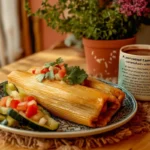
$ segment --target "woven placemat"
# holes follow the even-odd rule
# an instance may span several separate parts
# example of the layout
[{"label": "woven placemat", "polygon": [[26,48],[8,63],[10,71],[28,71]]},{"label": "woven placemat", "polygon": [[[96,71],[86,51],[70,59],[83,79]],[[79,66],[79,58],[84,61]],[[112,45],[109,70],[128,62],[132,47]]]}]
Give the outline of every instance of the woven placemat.
[{"label": "woven placemat", "polygon": [[3,143],[10,143],[14,145],[16,145],[20,147],[27,148],[45,150],[51,149],[64,150],[80,150],[84,148],[87,149],[91,149],[101,147],[105,145],[110,144],[117,143],[135,134],[141,133],[148,132],[150,131],[150,102],[138,102],[138,110],[135,116],[126,124],[112,131],[106,133],[88,137],[75,138],[71,139],[43,139],[30,137],[18,135],[10,133],[0,130],[0,139],[4,141]]}]

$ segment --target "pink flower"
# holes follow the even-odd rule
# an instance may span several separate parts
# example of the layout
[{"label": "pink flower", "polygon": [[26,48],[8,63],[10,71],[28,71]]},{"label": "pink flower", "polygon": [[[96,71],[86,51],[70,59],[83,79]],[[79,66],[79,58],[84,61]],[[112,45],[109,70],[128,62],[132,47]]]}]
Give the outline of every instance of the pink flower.
[{"label": "pink flower", "polygon": [[128,16],[136,15],[139,16],[144,16],[149,14],[150,12],[150,8],[148,8],[148,4],[150,4],[150,0],[118,0],[117,3],[119,4],[120,8],[120,12]]}]

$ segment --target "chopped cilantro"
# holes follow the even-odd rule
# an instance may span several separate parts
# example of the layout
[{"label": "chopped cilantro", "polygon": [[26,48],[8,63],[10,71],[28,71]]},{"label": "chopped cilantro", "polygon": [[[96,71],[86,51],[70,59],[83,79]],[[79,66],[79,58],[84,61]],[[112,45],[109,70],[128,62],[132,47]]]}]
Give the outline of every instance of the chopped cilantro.
[{"label": "chopped cilantro", "polygon": [[36,79],[40,82],[42,82],[44,78],[45,75],[43,74],[38,74],[37,76],[36,74]]},{"label": "chopped cilantro", "polygon": [[49,73],[48,71],[45,75],[45,78],[48,79],[49,77]]},{"label": "chopped cilantro", "polygon": [[53,70],[50,70],[49,73],[49,78],[50,80],[54,80],[55,77],[54,74]]},{"label": "chopped cilantro", "polygon": [[[83,83],[85,79],[87,79],[88,76],[85,71],[78,66],[74,66],[68,67],[68,65],[66,64],[64,64],[65,70],[66,68],[66,73],[64,77],[61,79],[64,81],[68,84],[72,85],[77,84],[81,84]],[[54,74],[53,69],[44,74],[38,74],[36,77],[36,79],[40,82],[41,82],[45,79],[55,80],[53,79],[55,79],[55,75]],[[54,67],[53,66],[61,64],[63,61],[63,59],[61,58],[57,58],[55,62],[46,63],[44,66],[45,68],[49,68],[50,66]]]},{"label": "chopped cilantro", "polygon": [[62,63],[63,61],[63,59],[62,58],[58,58],[58,60],[57,58],[55,62],[45,63],[44,67],[47,68],[51,67],[49,66],[54,66]]},{"label": "chopped cilantro", "polygon": [[88,76],[84,70],[79,68],[79,66],[71,66],[73,67],[69,67],[65,68],[67,69],[67,75],[62,79],[69,84],[73,85],[74,84],[82,84],[83,82]]}]

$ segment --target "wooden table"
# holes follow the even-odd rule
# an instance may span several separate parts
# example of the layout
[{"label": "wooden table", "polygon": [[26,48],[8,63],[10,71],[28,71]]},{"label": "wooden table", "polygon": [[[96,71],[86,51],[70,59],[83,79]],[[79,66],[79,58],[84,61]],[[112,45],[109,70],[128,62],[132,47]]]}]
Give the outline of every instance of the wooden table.
[{"label": "wooden table", "polygon": [[[81,57],[78,52],[75,51],[71,49],[57,49],[55,50],[49,50],[38,53],[37,53],[26,58],[20,60],[16,62],[6,66],[0,69],[0,82],[7,80],[7,74],[14,70],[27,70],[31,67],[35,66],[39,66],[44,63],[50,61],[52,61],[59,57],[62,57],[65,61],[67,63],[70,65],[78,65],[82,68],[86,69],[85,58]],[[150,148],[150,133],[144,133],[146,134],[142,134],[134,136],[126,140],[120,142],[116,144],[105,146],[103,148],[95,149],[96,150],[149,150]],[[18,148],[9,144],[5,144],[5,145],[0,144],[0,149],[3,150],[28,150],[23,148]],[[1,139],[0,142],[1,144]]]}]

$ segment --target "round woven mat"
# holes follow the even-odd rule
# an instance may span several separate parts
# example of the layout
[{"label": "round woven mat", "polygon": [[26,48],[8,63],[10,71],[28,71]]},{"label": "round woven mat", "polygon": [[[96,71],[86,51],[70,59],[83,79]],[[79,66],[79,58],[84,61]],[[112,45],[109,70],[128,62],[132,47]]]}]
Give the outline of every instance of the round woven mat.
[{"label": "round woven mat", "polygon": [[150,130],[150,102],[138,102],[138,110],[135,116],[126,124],[112,131],[106,133],[88,137],[75,138],[71,139],[43,139],[30,137],[18,135],[6,132],[0,130],[0,137],[4,142],[4,143],[8,142],[14,145],[14,144],[20,147],[37,149],[46,150],[50,149],[65,150],[63,149],[70,150],[80,150],[84,148],[89,149],[97,148],[109,144],[117,143],[124,139],[125,139],[135,134],[141,133],[144,132],[149,132]]}]

